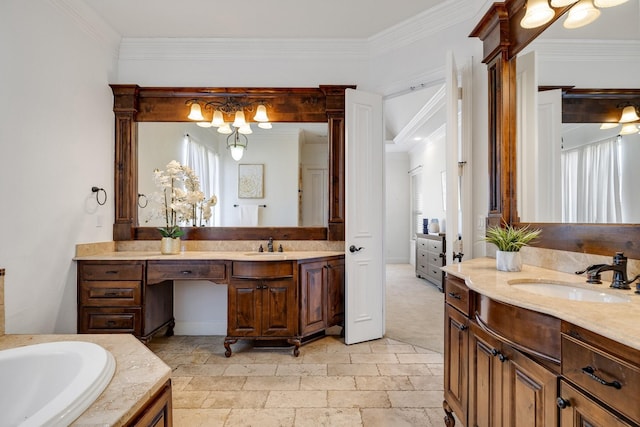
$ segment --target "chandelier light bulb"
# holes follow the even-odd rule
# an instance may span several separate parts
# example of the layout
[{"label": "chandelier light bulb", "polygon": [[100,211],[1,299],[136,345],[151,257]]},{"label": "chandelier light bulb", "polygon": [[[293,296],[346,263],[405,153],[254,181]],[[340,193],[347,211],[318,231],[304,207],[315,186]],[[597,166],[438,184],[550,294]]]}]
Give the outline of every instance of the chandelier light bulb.
[{"label": "chandelier light bulb", "polygon": [[602,130],[611,129],[616,127],[620,124],[618,123],[602,123],[599,129]]},{"label": "chandelier light bulb", "polygon": [[225,134],[230,134],[233,132],[229,124],[228,123],[224,123],[222,126],[218,127],[218,133]]},{"label": "chandelier light bulb", "polygon": [[619,123],[627,123],[634,122],[640,120],[640,118],[636,112],[635,108],[633,105],[629,105],[624,107]]},{"label": "chandelier light bulb", "polygon": [[551,21],[555,14],[554,10],[550,7],[546,0],[528,0],[526,6],[526,12],[520,23],[521,27],[526,28],[534,28],[539,27]]},{"label": "chandelier light bulb", "polygon": [[199,121],[204,121],[204,118],[202,114],[201,107],[199,104],[194,102],[195,103],[191,104],[190,112],[188,116],[189,119]]},{"label": "chandelier light bulb", "polygon": [[259,124],[258,122],[258,127],[262,129],[272,129],[272,124],[269,122],[260,122]]},{"label": "chandelier light bulb", "polygon": [[245,124],[245,125],[238,128],[238,133],[246,135],[248,134],[252,134],[253,132],[249,124]]},{"label": "chandelier light bulb", "polygon": [[245,125],[246,125],[245,116],[243,111],[241,110],[235,112],[235,119],[233,123],[233,127],[239,128]]},{"label": "chandelier light bulb", "polygon": [[593,4],[592,0],[580,0],[569,10],[567,18],[563,24],[564,28],[570,29],[574,29],[582,27],[591,23],[599,17],[601,12]]},{"label": "chandelier light bulb", "polygon": [[261,104],[257,106],[256,113],[254,116],[254,120],[258,122],[268,122],[269,120],[266,109],[265,105]]},{"label": "chandelier light bulb", "polygon": [[620,132],[621,135],[628,135],[640,132],[636,124],[632,123],[627,123],[622,126],[622,128]]},{"label": "chandelier light bulb", "polygon": [[595,0],[594,2],[595,6],[601,8],[605,8],[617,6],[627,2],[629,0]]},{"label": "chandelier light bulb", "polygon": [[239,145],[235,145],[237,146],[232,146],[230,147],[230,151],[232,158],[236,161],[238,161],[242,159],[244,151],[244,147]]},{"label": "chandelier light bulb", "polygon": [[219,127],[224,125],[224,118],[222,112],[219,110],[215,110],[213,114],[213,119],[212,117],[211,125],[215,127]]},{"label": "chandelier light bulb", "polygon": [[210,122],[204,121],[200,121],[195,124],[200,127],[207,128],[212,127],[212,123]]}]

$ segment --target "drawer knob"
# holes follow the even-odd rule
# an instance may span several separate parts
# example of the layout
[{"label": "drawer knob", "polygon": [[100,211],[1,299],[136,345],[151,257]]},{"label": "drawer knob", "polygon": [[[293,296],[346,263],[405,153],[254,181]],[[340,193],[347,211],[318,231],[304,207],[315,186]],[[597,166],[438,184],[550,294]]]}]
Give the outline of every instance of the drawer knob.
[{"label": "drawer knob", "polygon": [[571,406],[570,401],[565,399],[562,397],[558,397],[556,401],[557,405],[560,409],[564,409]]},{"label": "drawer knob", "polygon": [[449,297],[459,300],[461,300],[461,296],[460,295],[453,292],[449,292],[448,295]]},{"label": "drawer knob", "polygon": [[601,378],[595,374],[596,369],[590,366],[585,366],[587,367],[582,368],[582,372],[588,376],[595,381],[605,386],[612,387],[616,389],[621,389],[622,387],[621,383],[616,380],[610,382],[605,380]]},{"label": "drawer knob", "polygon": [[186,275],[192,274],[192,271],[188,270],[183,270],[182,272],[181,270],[181,274]]},{"label": "drawer knob", "polygon": [[107,297],[113,297],[117,296],[117,293],[115,292],[106,292],[105,295]]}]

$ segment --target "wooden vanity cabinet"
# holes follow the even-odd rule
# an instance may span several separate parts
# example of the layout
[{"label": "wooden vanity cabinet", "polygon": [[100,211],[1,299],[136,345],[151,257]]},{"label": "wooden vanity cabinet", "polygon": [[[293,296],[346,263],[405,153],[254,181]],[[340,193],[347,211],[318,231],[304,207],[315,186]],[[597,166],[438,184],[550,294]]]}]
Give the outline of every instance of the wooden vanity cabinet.
[{"label": "wooden vanity cabinet", "polygon": [[595,426],[640,425],[640,406],[637,401],[640,394],[640,354],[634,349],[571,324],[562,323],[562,374],[564,378],[559,397],[561,409],[561,426],[571,426],[586,425]]},{"label": "wooden vanity cabinet", "polygon": [[251,261],[234,261],[231,268],[231,276],[228,288],[228,314],[227,335],[224,344],[226,350],[225,355],[230,358],[232,352],[230,345],[236,343],[240,339],[285,339],[294,345],[294,355],[298,355],[301,342],[298,330],[298,320],[297,263],[292,261],[273,262]]},{"label": "wooden vanity cabinet", "polygon": [[300,284],[300,330],[303,337],[322,331],[329,327],[342,324],[344,320],[344,285],[345,269],[344,258],[310,262],[300,264],[299,280]]},{"label": "wooden vanity cabinet", "polygon": [[[489,301],[484,297],[469,290],[461,279],[448,275],[445,279],[445,345],[444,394],[445,424],[450,427],[455,425],[454,412],[463,425],[485,427],[524,425],[544,427],[558,426],[556,404],[559,363],[553,362],[553,354],[559,351],[559,339],[551,338],[537,348],[527,348],[511,340],[516,336],[530,334],[532,343],[538,341],[536,334],[550,334],[546,329],[553,328],[553,323],[547,328],[548,319],[532,320],[533,312]],[[531,324],[542,326],[542,332],[531,333]],[[535,322],[530,324],[520,324],[522,319]],[[559,337],[559,323],[557,332]],[[496,327],[497,331],[490,329]]]},{"label": "wooden vanity cabinet", "polygon": [[173,427],[172,410],[172,396],[171,381],[169,380],[145,405],[134,417],[133,420],[125,424],[128,427]]}]

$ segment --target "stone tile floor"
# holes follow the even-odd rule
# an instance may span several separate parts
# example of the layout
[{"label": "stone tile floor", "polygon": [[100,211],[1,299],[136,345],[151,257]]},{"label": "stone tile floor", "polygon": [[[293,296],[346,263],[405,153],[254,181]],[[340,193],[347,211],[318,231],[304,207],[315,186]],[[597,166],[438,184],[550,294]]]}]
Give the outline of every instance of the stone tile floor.
[{"label": "stone tile floor", "polygon": [[178,427],[215,426],[249,426],[256,427],[285,426],[350,426],[385,427],[418,426],[430,427],[443,426],[443,354],[387,338],[346,346],[338,335],[330,335],[301,347],[300,357],[293,357],[290,350],[254,347],[250,342],[239,342],[231,347],[235,353],[229,358],[224,357],[223,336],[181,336],[154,338],[148,347],[172,368],[174,425]]},{"label": "stone tile floor", "polygon": [[347,346],[339,336],[331,335],[302,346],[299,357],[293,357],[290,350],[255,348],[248,341],[232,345],[233,355],[229,358],[224,357],[223,336],[193,336],[155,337],[148,346],[172,368],[174,426],[179,427],[220,426],[250,426],[255,427],[288,426],[402,427],[406,426],[437,427],[444,426],[442,405],[443,395],[443,294],[426,281],[416,278],[414,268],[408,264],[388,264],[386,270],[386,337],[378,340]]}]

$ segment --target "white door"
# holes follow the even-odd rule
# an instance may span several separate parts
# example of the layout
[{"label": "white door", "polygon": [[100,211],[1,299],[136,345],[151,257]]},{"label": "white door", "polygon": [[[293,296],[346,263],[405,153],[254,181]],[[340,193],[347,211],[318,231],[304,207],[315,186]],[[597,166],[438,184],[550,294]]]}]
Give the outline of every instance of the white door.
[{"label": "white door", "polygon": [[323,227],[327,225],[328,209],[328,172],[326,168],[318,166],[309,166],[305,165],[303,168],[302,199],[302,226],[309,227]]},{"label": "white door", "polygon": [[[470,137],[471,99],[471,70],[470,65],[465,66],[461,71],[462,82],[458,77],[459,72],[452,52],[448,52],[446,59],[447,74],[445,87],[446,97],[446,183],[445,187],[446,201],[446,238],[447,242],[446,263],[453,264],[453,253],[465,253],[462,244],[464,236],[472,237],[472,222],[471,165],[469,161],[471,157]],[[468,245],[465,255],[465,259],[472,258],[472,245]]]},{"label": "white door", "polygon": [[382,125],[382,101],[381,96],[356,90],[346,89],[345,125],[346,129],[345,154],[345,250],[346,274],[345,297],[345,344],[351,344],[381,338],[384,333],[384,310],[385,274],[383,237],[384,227],[384,153]]}]

